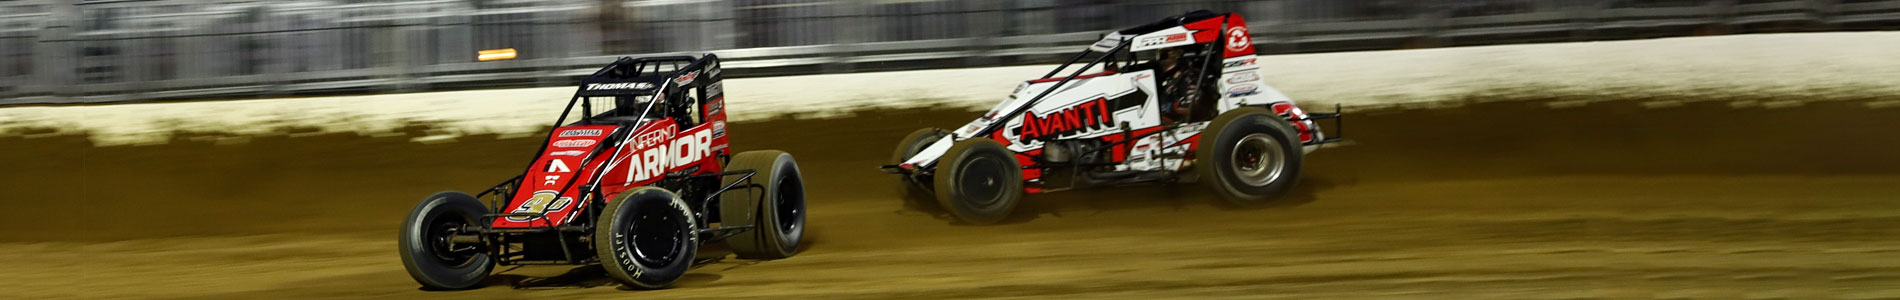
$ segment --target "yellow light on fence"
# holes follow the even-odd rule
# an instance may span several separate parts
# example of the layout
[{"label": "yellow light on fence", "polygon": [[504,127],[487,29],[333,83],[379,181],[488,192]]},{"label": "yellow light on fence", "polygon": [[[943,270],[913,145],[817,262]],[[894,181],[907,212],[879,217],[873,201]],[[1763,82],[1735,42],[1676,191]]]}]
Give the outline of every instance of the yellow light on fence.
[{"label": "yellow light on fence", "polygon": [[483,50],[478,51],[478,61],[506,60],[515,58],[517,54],[516,50],[512,48],[503,48],[505,49]]}]

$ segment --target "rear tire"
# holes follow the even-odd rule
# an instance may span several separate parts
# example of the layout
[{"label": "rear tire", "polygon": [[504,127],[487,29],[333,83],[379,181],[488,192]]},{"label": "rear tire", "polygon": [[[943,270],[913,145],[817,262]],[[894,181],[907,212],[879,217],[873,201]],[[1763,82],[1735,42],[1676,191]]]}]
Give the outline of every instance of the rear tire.
[{"label": "rear tire", "polygon": [[[891,164],[901,164],[908,158],[915,155],[945,136],[938,128],[924,128],[914,131],[901,140],[892,153]],[[907,175],[898,177],[896,184],[899,197],[904,200],[907,204],[920,208],[936,206],[935,194],[924,186],[913,181],[914,180]]]},{"label": "rear tire", "polygon": [[994,140],[979,138],[972,138],[955,143],[938,161],[935,182],[938,203],[958,218],[969,223],[981,225],[993,224],[1006,218],[1014,210],[1023,194],[1022,170],[1013,152]]},{"label": "rear tire", "polygon": [[477,223],[486,212],[484,206],[472,196],[462,192],[444,191],[427,197],[417,204],[404,222],[399,237],[400,256],[408,273],[419,283],[429,289],[448,290],[478,288],[495,265],[486,250],[479,246],[457,245],[450,242],[450,236],[461,233],[464,226],[479,227],[483,225]]},{"label": "rear tire", "polygon": [[594,240],[598,258],[611,276],[636,289],[658,289],[667,287],[683,275],[691,264],[698,247],[696,221],[690,209],[676,194],[661,188],[647,186],[621,192],[601,213],[600,225],[596,230]]},{"label": "rear tire", "polygon": [[1214,119],[1201,134],[1201,144],[1197,145],[1195,165],[1201,181],[1208,183],[1229,205],[1244,207],[1260,206],[1283,196],[1298,182],[1303,158],[1297,133],[1285,118],[1265,109],[1254,107],[1244,107],[1223,113]]},{"label": "rear tire", "polygon": [[[720,196],[722,226],[753,225],[752,230],[727,238],[726,243],[740,259],[780,259],[790,257],[798,252],[805,226],[806,202],[801,173],[793,157],[781,151],[767,150],[738,153],[730,161],[725,170],[756,170],[750,182],[763,186],[763,190],[754,190],[741,186]],[[744,177],[735,175],[725,177],[725,185],[730,185]]]}]

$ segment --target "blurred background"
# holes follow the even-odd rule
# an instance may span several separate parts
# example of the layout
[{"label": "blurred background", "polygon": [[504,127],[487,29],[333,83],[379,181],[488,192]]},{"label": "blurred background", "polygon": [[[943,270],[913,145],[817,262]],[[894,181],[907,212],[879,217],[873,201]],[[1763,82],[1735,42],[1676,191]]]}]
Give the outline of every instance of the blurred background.
[{"label": "blurred background", "polygon": [[[1246,1],[1184,0],[963,0],[559,0],[8,0],[0,2],[0,104],[65,103],[419,91],[487,87],[563,85],[617,56],[710,51],[723,56],[735,76],[777,75],[1004,65],[1059,62],[1101,33],[1196,9],[1238,12],[1248,17],[1255,43],[1267,54],[1644,38],[1741,33],[1900,29],[1900,0],[1262,0]],[[519,57],[509,61],[476,62],[477,50],[516,48]]]}]

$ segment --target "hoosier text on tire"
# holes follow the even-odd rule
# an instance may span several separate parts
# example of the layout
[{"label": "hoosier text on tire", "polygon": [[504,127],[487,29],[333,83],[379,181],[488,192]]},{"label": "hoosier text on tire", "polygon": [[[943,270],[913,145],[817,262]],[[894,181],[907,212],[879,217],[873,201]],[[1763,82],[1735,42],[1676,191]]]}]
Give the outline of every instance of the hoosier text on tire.
[{"label": "hoosier text on tire", "polygon": [[692,262],[698,247],[695,221],[691,210],[673,193],[661,188],[647,186],[621,192],[602,212],[600,225],[595,232],[595,248],[602,265],[611,276],[636,289],[654,289],[665,288],[683,275]]}]

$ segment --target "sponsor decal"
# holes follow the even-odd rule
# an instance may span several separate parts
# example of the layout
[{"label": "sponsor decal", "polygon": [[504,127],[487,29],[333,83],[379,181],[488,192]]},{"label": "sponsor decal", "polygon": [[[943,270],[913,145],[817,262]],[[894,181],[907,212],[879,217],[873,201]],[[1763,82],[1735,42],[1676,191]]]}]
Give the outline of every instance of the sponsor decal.
[{"label": "sponsor decal", "polygon": [[1256,60],[1255,58],[1248,58],[1250,59],[1241,60],[1230,62],[1225,63],[1222,68],[1231,68],[1243,66],[1254,65]]},{"label": "sponsor decal", "polygon": [[1243,85],[1231,87],[1228,91],[1228,97],[1240,97],[1258,94],[1259,90],[1257,85],[1247,84],[1249,85]]},{"label": "sponsor decal", "polygon": [[580,156],[584,155],[587,151],[575,150],[568,151],[558,151],[549,153],[550,156]]},{"label": "sponsor decal", "polygon": [[1257,73],[1251,72],[1242,72],[1238,73],[1235,73],[1225,81],[1231,84],[1236,84],[1250,82],[1259,80]]},{"label": "sponsor decal", "polygon": [[1166,37],[1146,37],[1148,38],[1143,38],[1137,41],[1137,47],[1147,47],[1159,45],[1164,43]]},{"label": "sponsor decal", "polygon": [[1092,131],[1112,128],[1115,120],[1108,99],[1104,98],[1099,98],[1087,102],[1044,115],[1039,115],[1034,112],[1024,114],[1021,126],[1017,128],[1017,133],[1021,140],[1043,140],[1080,132]]},{"label": "sponsor decal", "polygon": [[723,94],[723,82],[716,82],[706,86],[705,89],[707,97],[717,97]]},{"label": "sponsor decal", "polygon": [[575,139],[577,140],[562,140],[552,143],[553,146],[563,148],[586,147],[594,145],[597,142],[593,140]]},{"label": "sponsor decal", "polygon": [[711,130],[700,130],[693,134],[680,136],[676,139],[671,139],[672,133],[642,135],[640,142],[644,150],[632,154],[628,161],[627,184],[644,181],[657,177],[664,176],[665,172],[676,167],[691,165],[711,156],[714,149],[711,144],[713,137]]},{"label": "sponsor decal", "polygon": [[722,113],[723,109],[723,98],[717,98],[706,103],[705,114],[710,115],[714,115]]},{"label": "sponsor decal", "polygon": [[1230,51],[1238,52],[1247,50],[1252,44],[1251,38],[1246,27],[1242,26],[1235,26],[1230,28],[1226,32],[1227,37],[1226,49]]},{"label": "sponsor decal", "polygon": [[675,82],[682,85],[688,84],[695,80],[698,77],[699,73],[698,71],[694,71],[682,75],[676,78]]},{"label": "sponsor decal", "polygon": [[1228,97],[1239,97],[1257,94],[1258,92],[1258,85],[1247,84],[1249,85],[1242,85],[1231,87],[1228,91]]},{"label": "sponsor decal", "polygon": [[602,130],[598,129],[575,129],[571,130],[567,130],[562,132],[557,136],[560,137],[585,136],[598,136],[602,134]]},{"label": "sponsor decal", "polygon": [[644,82],[625,82],[623,83],[599,83],[589,84],[585,87],[588,90],[641,90],[653,88],[653,84]]},{"label": "sponsor decal", "polygon": [[723,121],[715,121],[712,125],[712,136],[716,137],[720,137],[725,136],[726,132],[726,123]]},{"label": "sponsor decal", "polygon": [[1140,39],[1137,43],[1137,47],[1150,47],[1185,41],[1189,38],[1187,33],[1177,33],[1172,35],[1149,37]]},{"label": "sponsor decal", "polygon": [[661,145],[672,138],[678,126],[673,124],[667,124],[666,128],[641,134],[636,139],[635,147],[643,149]]},{"label": "sponsor decal", "polygon": [[722,69],[716,66],[707,70],[705,76],[715,78],[722,73]]},{"label": "sponsor decal", "polygon": [[[565,210],[567,205],[574,200],[570,197],[558,197],[557,191],[549,190],[542,190],[534,193],[532,197],[515,208],[511,213],[525,213],[540,214]],[[539,217],[515,216],[510,216],[506,218],[511,221],[521,222],[532,220]]]},{"label": "sponsor decal", "polygon": [[1139,75],[1133,78],[1133,80],[1138,82],[1139,81],[1147,79],[1153,77],[1152,73],[1149,73],[1145,74]]},{"label": "sponsor decal", "polygon": [[1091,46],[1096,48],[1100,48],[1104,51],[1107,49],[1111,49],[1119,45],[1119,41],[1117,40],[1104,39],[1099,41]]},{"label": "sponsor decal", "polygon": [[[572,173],[571,169],[562,159],[552,159],[544,169],[544,172],[549,173]],[[561,175],[544,175],[542,183],[543,186],[553,186],[557,184],[561,178]]]}]

